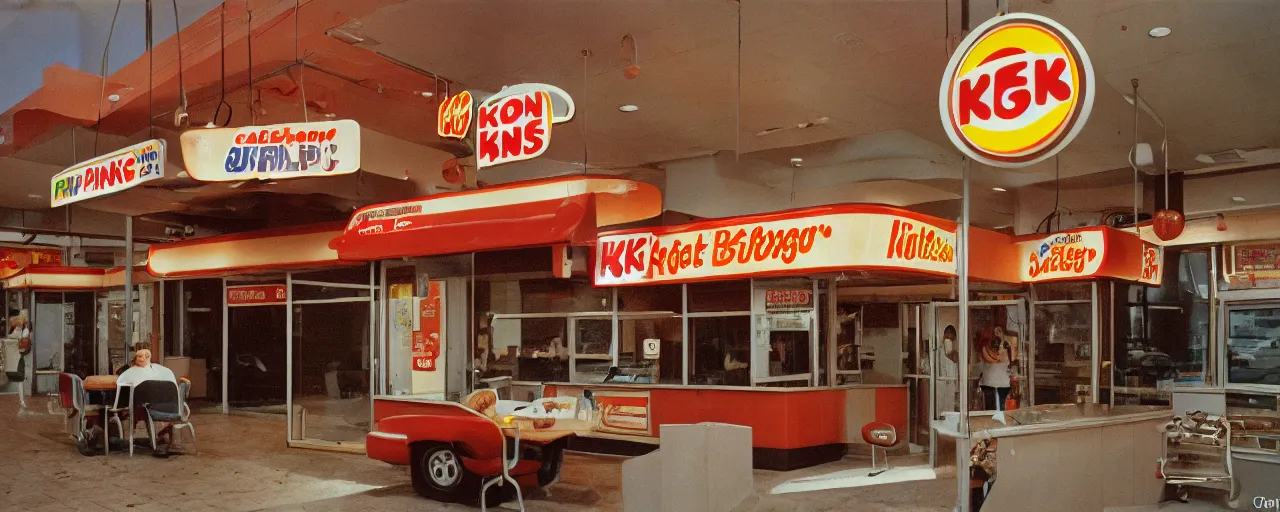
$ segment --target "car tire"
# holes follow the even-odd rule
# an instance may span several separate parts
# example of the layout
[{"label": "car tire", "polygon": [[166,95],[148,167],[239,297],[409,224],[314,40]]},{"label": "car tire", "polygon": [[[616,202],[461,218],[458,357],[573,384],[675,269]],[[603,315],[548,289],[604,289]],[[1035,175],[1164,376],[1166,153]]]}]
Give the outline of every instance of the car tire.
[{"label": "car tire", "polygon": [[418,494],[429,499],[442,502],[459,502],[472,498],[476,498],[478,477],[467,472],[458,453],[452,446],[445,444],[420,444],[413,445],[410,463],[412,484]]}]

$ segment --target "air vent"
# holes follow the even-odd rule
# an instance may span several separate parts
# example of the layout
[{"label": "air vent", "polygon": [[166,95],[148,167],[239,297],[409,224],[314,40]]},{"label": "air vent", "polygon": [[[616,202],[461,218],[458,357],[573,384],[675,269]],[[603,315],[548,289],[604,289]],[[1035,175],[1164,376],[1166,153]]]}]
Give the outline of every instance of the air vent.
[{"label": "air vent", "polygon": [[1201,154],[1196,156],[1196,160],[1201,163],[1218,165],[1223,164],[1242,163],[1246,162],[1242,151],[1237,149],[1232,149],[1206,154]]},{"label": "air vent", "polygon": [[86,266],[101,267],[106,267],[115,266],[116,262],[115,253],[111,251],[104,251],[98,252],[85,252],[83,255],[83,259]]}]

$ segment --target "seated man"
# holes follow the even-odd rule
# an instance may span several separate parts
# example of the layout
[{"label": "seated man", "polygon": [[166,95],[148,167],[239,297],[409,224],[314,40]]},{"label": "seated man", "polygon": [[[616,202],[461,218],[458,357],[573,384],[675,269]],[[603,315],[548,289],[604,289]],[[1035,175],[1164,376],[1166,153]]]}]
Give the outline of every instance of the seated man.
[{"label": "seated man", "polygon": [[177,379],[171,370],[158,364],[151,363],[151,352],[147,349],[142,349],[135,352],[132,366],[122,372],[117,380],[117,387],[131,386],[149,380],[162,380],[176,383]]}]

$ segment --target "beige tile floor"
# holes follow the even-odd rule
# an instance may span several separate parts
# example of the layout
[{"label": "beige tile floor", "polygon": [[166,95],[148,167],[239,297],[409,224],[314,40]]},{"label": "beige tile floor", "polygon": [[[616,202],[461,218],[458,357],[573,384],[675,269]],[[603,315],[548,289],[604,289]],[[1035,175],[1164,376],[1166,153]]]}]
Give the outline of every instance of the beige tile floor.
[{"label": "beige tile floor", "polygon": [[[186,447],[194,453],[163,460],[141,453],[132,458],[114,452],[109,458],[80,456],[62,430],[61,418],[47,414],[44,397],[27,401],[35,412],[18,418],[16,396],[0,394],[0,511],[29,510],[197,511],[202,510],[428,510],[459,511],[473,508],[431,502],[416,496],[409,485],[407,470],[360,456],[284,447],[284,421],[217,414],[198,414],[193,418],[200,438]],[[755,471],[757,495],[737,508],[743,512],[803,511],[946,512],[954,502],[954,480],[944,474],[940,480],[772,496],[767,491],[783,481],[867,465],[867,459],[850,458],[843,462],[786,473]],[[561,483],[527,501],[529,512],[619,510],[621,501],[620,458],[574,454],[567,455]]]}]

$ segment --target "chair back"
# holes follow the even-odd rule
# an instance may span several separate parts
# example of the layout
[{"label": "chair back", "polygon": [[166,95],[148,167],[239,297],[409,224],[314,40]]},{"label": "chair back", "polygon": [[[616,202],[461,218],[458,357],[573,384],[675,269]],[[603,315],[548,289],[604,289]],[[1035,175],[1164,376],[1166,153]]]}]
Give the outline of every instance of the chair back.
[{"label": "chair back", "polygon": [[148,411],[172,414],[181,414],[180,392],[175,382],[164,380],[148,380],[137,384],[133,388],[133,402],[135,406],[145,407]]},{"label": "chair back", "polygon": [[61,408],[66,410],[77,409],[75,401],[75,388],[73,379],[75,376],[65,372],[59,374],[58,381],[58,385]]}]

